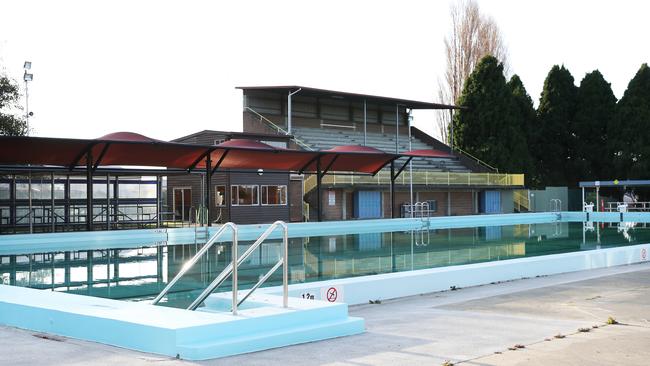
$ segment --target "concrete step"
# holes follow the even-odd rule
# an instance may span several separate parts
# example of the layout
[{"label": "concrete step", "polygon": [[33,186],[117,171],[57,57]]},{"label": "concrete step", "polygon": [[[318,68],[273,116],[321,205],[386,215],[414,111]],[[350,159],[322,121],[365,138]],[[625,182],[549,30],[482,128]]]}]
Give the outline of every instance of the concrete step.
[{"label": "concrete step", "polygon": [[142,302],[130,302],[10,286],[0,285],[0,324],[108,344],[141,351],[194,360],[226,356],[293,344],[360,333],[364,331],[364,319],[348,317],[347,304],[289,297],[289,309],[281,307],[282,296],[256,293],[235,317],[229,312],[218,311],[219,305],[210,310],[211,304],[227,302],[222,299],[210,300],[202,311],[191,311],[152,305]]},{"label": "concrete step", "polygon": [[[182,359],[201,360],[222,357],[273,348],[360,333],[364,331],[364,319],[348,317],[347,304],[297,298],[290,298],[290,309],[282,309],[282,296],[266,294],[255,294],[249,298],[240,311],[236,321],[221,325],[217,331],[209,328],[191,331],[186,334],[178,334],[178,354]],[[202,311],[209,312],[230,309],[230,293],[211,295]]]}]

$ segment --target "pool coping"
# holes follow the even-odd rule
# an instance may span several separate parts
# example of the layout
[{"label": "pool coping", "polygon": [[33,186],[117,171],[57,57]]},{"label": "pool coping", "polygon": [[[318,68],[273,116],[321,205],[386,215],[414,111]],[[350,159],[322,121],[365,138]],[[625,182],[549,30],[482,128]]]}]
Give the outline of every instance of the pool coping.
[{"label": "pool coping", "polygon": [[[289,285],[289,296],[302,297],[306,294],[314,295],[315,300],[325,300],[322,295],[332,287],[342,296],[338,299],[350,305],[367,304],[372,301],[405,297],[491,283],[580,271],[639,263],[648,261],[650,257],[650,244],[638,244],[628,246],[572,252],[467,264],[362,276]],[[257,291],[272,294],[282,293],[280,286],[262,288]]]},{"label": "pool coping", "polygon": [[[307,236],[340,235],[356,233],[365,233],[418,230],[423,228],[434,229],[493,226],[537,223],[586,221],[587,213],[564,211],[555,213],[530,213],[431,217],[427,219],[409,218],[292,223],[288,224],[290,238]],[[0,255],[21,254],[30,254],[42,252],[105,249],[110,242],[111,248],[131,248],[135,246],[146,246],[150,247],[194,243],[198,232],[193,228],[162,228],[160,229],[142,229],[103,231],[0,235]],[[598,212],[589,214],[589,220],[611,222],[629,221],[636,222],[650,222],[650,213],[629,213]],[[255,240],[270,224],[249,224],[239,226],[239,241]],[[270,240],[280,238],[280,232],[276,231],[269,236]],[[214,234],[220,226],[209,227],[210,236]],[[225,235],[219,243],[228,243],[231,235]]]}]

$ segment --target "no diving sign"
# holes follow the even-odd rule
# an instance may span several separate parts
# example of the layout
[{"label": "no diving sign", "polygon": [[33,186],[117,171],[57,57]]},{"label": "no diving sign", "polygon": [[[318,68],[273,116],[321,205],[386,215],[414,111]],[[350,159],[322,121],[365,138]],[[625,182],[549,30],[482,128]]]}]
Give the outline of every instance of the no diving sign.
[{"label": "no diving sign", "polygon": [[327,287],[322,287],[320,292],[322,301],[335,302],[344,302],[344,295],[342,286],[325,286]]},{"label": "no diving sign", "polygon": [[641,249],[640,258],[643,262],[644,261],[648,260],[648,255],[646,247]]}]

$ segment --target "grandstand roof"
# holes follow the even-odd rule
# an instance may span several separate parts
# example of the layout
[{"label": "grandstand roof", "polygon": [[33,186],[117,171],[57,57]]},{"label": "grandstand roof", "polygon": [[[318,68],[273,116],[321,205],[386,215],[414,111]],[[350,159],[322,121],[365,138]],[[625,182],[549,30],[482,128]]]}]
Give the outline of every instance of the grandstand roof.
[{"label": "grandstand roof", "polygon": [[237,89],[248,90],[258,90],[263,91],[288,93],[290,91],[301,89],[299,96],[306,96],[329,97],[335,99],[349,99],[359,101],[365,100],[371,103],[384,103],[399,104],[407,108],[414,109],[460,109],[463,107],[429,102],[417,101],[405,99],[364,94],[330,90],[294,85],[284,85],[282,86],[238,86]]}]

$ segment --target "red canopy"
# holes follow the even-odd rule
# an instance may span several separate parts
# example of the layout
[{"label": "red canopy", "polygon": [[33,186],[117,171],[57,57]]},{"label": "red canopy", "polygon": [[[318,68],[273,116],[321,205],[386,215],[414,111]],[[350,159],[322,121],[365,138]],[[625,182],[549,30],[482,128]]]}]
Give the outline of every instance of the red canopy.
[{"label": "red canopy", "polygon": [[[371,147],[356,145],[346,145],[334,147],[330,149],[321,151],[320,162],[320,167],[321,171],[341,171],[370,173],[374,174],[387,164],[399,156],[394,154],[390,154]],[[309,171],[317,171],[317,163],[314,159],[304,170]]]},{"label": "red canopy", "polygon": [[91,154],[93,167],[106,166],[147,166],[189,170],[196,169],[205,169],[208,155],[210,157],[212,169],[259,169],[312,172],[317,171],[317,161],[320,160],[320,171],[338,171],[374,173],[391,161],[399,157],[373,148],[355,145],[337,147],[323,151],[301,151],[275,147],[257,141],[237,139],[230,140],[215,146],[209,145],[196,145],[162,141],[138,134],[127,132],[119,132],[103,136],[97,139],[78,139],[0,136],[0,165],[36,165],[68,167],[85,166],[87,153]]},{"label": "red canopy", "polygon": [[[221,169],[260,169],[294,171],[298,171],[316,156],[315,152],[293,150],[276,147],[253,140],[233,139],[224,142],[216,146],[214,150],[210,153],[211,161],[213,168],[217,163]],[[204,158],[197,166],[201,167],[205,167],[206,161]]]}]

